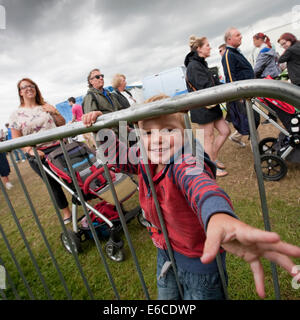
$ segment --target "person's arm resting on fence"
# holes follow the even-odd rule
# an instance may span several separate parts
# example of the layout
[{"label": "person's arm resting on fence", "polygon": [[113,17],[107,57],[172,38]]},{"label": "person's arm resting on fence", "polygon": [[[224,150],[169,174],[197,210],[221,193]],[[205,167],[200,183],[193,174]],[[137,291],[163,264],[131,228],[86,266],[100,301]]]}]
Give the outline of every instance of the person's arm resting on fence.
[{"label": "person's arm resting on fence", "polygon": [[[129,148],[123,143],[119,141],[114,131],[110,129],[103,129],[97,133],[97,141],[101,144],[103,155],[109,164],[113,164],[123,172],[129,172],[127,173],[137,174],[138,170],[137,159],[139,157],[139,153],[138,148],[134,146]],[[96,121],[98,117],[102,115],[102,111],[93,111],[82,116],[83,125],[90,126]],[[129,161],[133,159],[135,161]]]}]

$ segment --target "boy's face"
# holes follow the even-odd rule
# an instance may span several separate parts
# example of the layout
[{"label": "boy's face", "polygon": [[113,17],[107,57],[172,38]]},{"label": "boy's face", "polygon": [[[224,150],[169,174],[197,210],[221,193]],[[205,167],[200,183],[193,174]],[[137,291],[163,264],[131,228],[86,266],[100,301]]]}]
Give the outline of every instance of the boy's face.
[{"label": "boy's face", "polygon": [[164,115],[158,118],[145,120],[139,122],[139,125],[141,133],[141,137],[143,141],[147,154],[148,158],[152,164],[165,165],[169,163],[169,159],[180,149],[182,148],[184,139],[184,129],[178,116],[179,115],[172,114],[170,115]]}]

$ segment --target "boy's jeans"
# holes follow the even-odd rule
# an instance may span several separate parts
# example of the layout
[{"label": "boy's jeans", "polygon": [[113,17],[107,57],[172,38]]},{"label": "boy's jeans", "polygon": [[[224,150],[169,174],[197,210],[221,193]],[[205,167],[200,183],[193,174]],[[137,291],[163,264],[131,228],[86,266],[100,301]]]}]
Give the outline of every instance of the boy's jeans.
[{"label": "boy's jeans", "polygon": [[[181,282],[182,290],[184,295],[183,300],[221,300],[225,299],[222,286],[221,280],[218,272],[206,274],[194,273],[186,271],[177,267],[177,271],[180,284]],[[160,273],[163,266],[166,261],[162,255],[158,254],[157,261],[157,280],[158,296],[158,300],[180,300],[180,295],[175,277],[172,266],[168,270],[164,276],[159,278]]]}]

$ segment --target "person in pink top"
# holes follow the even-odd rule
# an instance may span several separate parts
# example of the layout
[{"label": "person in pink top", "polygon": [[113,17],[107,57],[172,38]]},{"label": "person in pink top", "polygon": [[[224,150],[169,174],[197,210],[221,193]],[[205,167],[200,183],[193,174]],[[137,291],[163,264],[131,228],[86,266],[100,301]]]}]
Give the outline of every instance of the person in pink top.
[{"label": "person in pink top", "polygon": [[[71,97],[69,98],[68,99],[69,104],[72,108],[72,118],[71,123],[76,122],[78,122],[82,120],[83,110],[82,106],[78,104],[76,104],[76,99],[73,97]],[[81,134],[79,139],[84,139],[82,140],[78,140],[81,141],[86,141],[86,142],[90,148],[94,149],[96,144],[95,143],[92,133],[87,133],[81,136]]]},{"label": "person in pink top", "polygon": [[69,98],[68,99],[69,104],[72,108],[72,121],[70,122],[76,122],[81,121],[81,120],[83,113],[82,106],[78,104],[76,104],[76,101],[74,97],[71,97]]}]

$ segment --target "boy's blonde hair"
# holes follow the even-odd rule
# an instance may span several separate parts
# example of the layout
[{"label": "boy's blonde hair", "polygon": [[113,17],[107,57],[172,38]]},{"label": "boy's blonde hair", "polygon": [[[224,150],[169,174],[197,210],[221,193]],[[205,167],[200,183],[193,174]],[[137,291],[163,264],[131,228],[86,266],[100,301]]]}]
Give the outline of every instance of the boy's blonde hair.
[{"label": "boy's blonde hair", "polygon": [[[178,123],[184,130],[186,127],[184,119],[184,113],[182,112],[175,112],[177,113],[162,115],[151,119],[155,119],[168,116],[173,116],[177,118],[178,119]],[[163,93],[162,93],[160,94],[155,95],[144,101],[145,103],[149,103],[165,99],[169,98],[171,97]],[[143,128],[143,123],[149,119],[144,119],[146,120],[142,120],[138,121],[138,124],[140,128]]]}]

